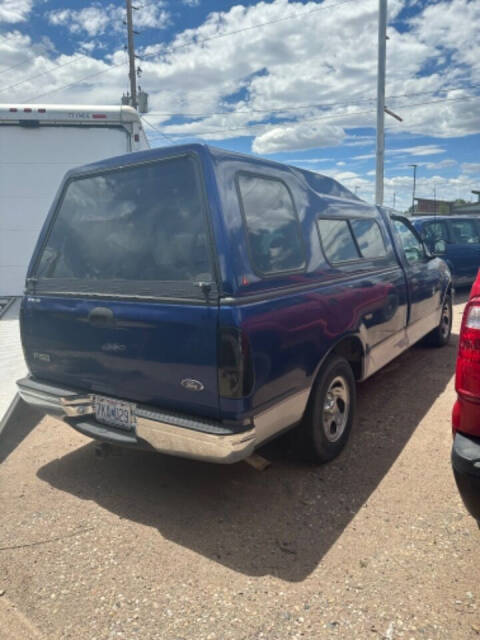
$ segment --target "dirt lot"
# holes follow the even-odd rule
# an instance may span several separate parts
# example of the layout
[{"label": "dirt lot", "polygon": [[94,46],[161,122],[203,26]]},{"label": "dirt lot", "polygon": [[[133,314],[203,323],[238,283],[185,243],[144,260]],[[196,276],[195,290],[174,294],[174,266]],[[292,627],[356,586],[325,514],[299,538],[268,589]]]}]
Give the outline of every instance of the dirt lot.
[{"label": "dirt lot", "polygon": [[25,410],[7,428],[0,441],[0,498],[2,506],[0,544],[0,636],[5,640],[25,638],[100,640],[113,638],[153,640],[340,638],[345,639],[480,639],[480,533],[463,508],[450,471],[450,412],[454,398],[453,378],[456,347],[463,295],[455,306],[454,335],[450,346],[438,351],[417,346],[359,387],[358,419],[348,448],[338,460],[322,468],[308,467],[291,458],[286,442],[270,446],[266,452],[274,464],[262,473],[242,463],[227,468],[135,451],[103,459],[96,459],[92,442],[52,419],[41,419]]}]

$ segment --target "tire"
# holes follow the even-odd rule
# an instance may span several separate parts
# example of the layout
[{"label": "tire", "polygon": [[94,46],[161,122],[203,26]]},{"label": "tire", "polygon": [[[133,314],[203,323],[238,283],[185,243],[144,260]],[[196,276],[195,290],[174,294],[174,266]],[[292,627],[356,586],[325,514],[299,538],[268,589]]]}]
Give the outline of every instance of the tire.
[{"label": "tire", "polygon": [[442,347],[448,344],[450,338],[452,326],[452,299],[450,294],[447,294],[442,309],[440,321],[438,326],[426,336],[425,340],[427,344],[433,347]]},{"label": "tire", "polygon": [[344,357],[334,356],[327,361],[319,373],[312,390],[308,405],[300,427],[299,441],[302,458],[308,461],[316,463],[325,463],[338,456],[347,442],[352,426],[356,404],[356,392],[355,379],[350,365]]}]

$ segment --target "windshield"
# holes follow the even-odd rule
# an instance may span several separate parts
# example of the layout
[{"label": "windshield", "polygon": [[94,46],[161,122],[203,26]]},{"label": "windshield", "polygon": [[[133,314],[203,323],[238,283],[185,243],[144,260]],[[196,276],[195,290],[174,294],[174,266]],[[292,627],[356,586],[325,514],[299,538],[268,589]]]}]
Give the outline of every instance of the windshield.
[{"label": "windshield", "polygon": [[152,283],[170,282],[178,284],[212,280],[212,274],[206,217],[199,192],[197,174],[193,157],[186,156],[153,163],[135,166],[74,180],[67,185],[52,228],[38,264],[36,276],[39,280],[49,280],[50,289],[56,280],[89,282],[92,289],[103,291],[111,281],[137,282]]}]

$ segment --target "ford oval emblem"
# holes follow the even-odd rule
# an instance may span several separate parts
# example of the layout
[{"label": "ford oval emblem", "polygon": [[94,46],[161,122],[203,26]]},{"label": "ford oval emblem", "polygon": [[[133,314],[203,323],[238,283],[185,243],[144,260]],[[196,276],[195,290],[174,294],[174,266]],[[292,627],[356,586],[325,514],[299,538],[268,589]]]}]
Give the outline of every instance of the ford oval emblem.
[{"label": "ford oval emblem", "polygon": [[117,343],[106,343],[101,346],[102,350],[106,352],[112,352],[116,353],[126,351],[126,345]]},{"label": "ford oval emblem", "polygon": [[203,390],[204,389],[204,385],[199,381],[194,379],[184,379],[181,381],[181,385],[186,389],[190,391],[193,391],[198,392]]}]

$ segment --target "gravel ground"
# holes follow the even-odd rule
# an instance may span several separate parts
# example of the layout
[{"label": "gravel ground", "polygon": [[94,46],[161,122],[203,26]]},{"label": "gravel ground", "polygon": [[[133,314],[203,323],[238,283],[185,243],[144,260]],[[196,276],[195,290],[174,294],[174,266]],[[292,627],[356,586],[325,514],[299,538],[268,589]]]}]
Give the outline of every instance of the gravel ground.
[{"label": "gravel ground", "polygon": [[47,639],[104,640],[116,638],[149,640],[308,639],[480,639],[480,532],[466,513],[454,485],[449,459],[451,443],[450,413],[454,398],[453,377],[460,315],[463,308],[462,299],[455,305],[454,334],[451,345],[439,351],[416,346],[359,387],[358,419],[349,446],[338,460],[324,467],[305,466],[291,457],[286,440],[269,446],[264,453],[273,463],[262,473],[243,463],[224,467],[132,451],[102,459],[96,458],[92,442],[51,418],[41,419],[23,406],[4,432],[1,443],[0,498],[1,502],[0,581],[2,629],[1,638],[17,640],[14,617],[9,627],[6,611],[14,611]]}]

